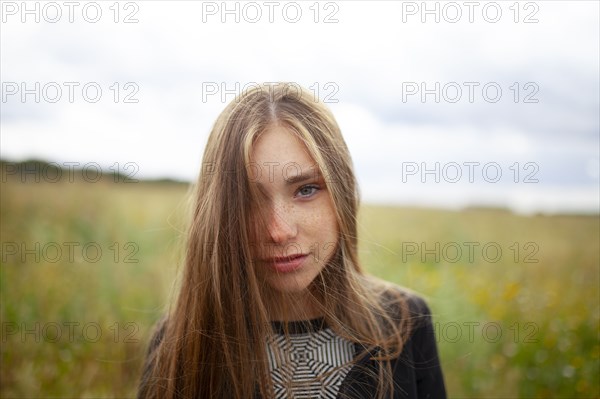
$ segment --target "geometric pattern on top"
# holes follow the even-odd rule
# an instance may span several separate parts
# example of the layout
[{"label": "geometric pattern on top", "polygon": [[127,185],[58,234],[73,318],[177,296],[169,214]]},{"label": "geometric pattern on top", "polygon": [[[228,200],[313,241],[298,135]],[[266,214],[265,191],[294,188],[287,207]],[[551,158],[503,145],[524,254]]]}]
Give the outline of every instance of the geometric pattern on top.
[{"label": "geometric pattern on top", "polygon": [[292,398],[297,399],[335,399],[343,381],[352,366],[349,362],[353,359],[355,347],[353,343],[335,334],[331,328],[327,327],[315,332],[316,331],[288,335],[288,339],[282,334],[274,334],[269,340],[267,346],[270,372],[274,387],[276,399],[282,399]]}]

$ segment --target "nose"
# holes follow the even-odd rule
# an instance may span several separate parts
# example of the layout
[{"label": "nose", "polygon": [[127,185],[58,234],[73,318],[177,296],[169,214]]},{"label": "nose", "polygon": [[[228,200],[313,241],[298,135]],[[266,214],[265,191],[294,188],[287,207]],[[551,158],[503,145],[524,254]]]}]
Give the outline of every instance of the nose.
[{"label": "nose", "polygon": [[297,236],[297,227],[294,221],[293,211],[283,206],[279,206],[271,210],[267,224],[267,229],[271,240],[275,243],[284,243]]}]

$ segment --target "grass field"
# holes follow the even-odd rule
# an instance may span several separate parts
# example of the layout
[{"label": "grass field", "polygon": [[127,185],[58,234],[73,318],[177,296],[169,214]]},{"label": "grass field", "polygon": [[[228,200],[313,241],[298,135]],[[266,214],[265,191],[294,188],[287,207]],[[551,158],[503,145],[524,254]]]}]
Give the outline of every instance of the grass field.
[{"label": "grass field", "polygon": [[[600,396],[599,216],[518,216],[502,210],[473,209],[460,212],[364,206],[360,214],[361,258],[366,269],[377,275],[417,291],[427,299],[432,309],[449,396],[456,398],[596,398]],[[187,186],[172,184],[115,184],[108,182],[21,183],[12,181],[1,183],[0,228],[2,246],[0,275],[2,332],[1,339],[0,397],[4,398],[61,397],[134,397],[140,368],[153,324],[165,309],[181,256]]]}]

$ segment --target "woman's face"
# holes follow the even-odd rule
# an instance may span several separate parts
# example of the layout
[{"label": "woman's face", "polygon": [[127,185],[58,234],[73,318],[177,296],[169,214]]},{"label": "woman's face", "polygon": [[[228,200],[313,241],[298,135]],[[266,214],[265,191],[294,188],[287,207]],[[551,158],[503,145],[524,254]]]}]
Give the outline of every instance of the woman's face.
[{"label": "woman's face", "polygon": [[259,278],[264,280],[271,288],[280,292],[293,293],[302,293],[324,268],[336,249],[338,237],[338,229],[333,206],[323,178],[303,143],[292,133],[280,126],[273,126],[257,138],[252,150],[250,172],[251,183],[256,184],[265,201],[259,206],[258,219],[265,225],[256,242],[252,243],[256,253],[256,269]]}]

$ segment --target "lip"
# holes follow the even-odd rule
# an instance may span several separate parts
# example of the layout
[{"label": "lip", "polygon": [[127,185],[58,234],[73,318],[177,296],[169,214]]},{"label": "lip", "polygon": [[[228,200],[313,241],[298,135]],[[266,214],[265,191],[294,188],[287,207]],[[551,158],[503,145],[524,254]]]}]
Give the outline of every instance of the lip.
[{"label": "lip", "polygon": [[272,269],[277,272],[282,273],[290,273],[295,271],[301,268],[304,262],[308,258],[308,254],[300,254],[298,255],[294,255],[283,257],[277,257],[265,259],[264,262]]}]

